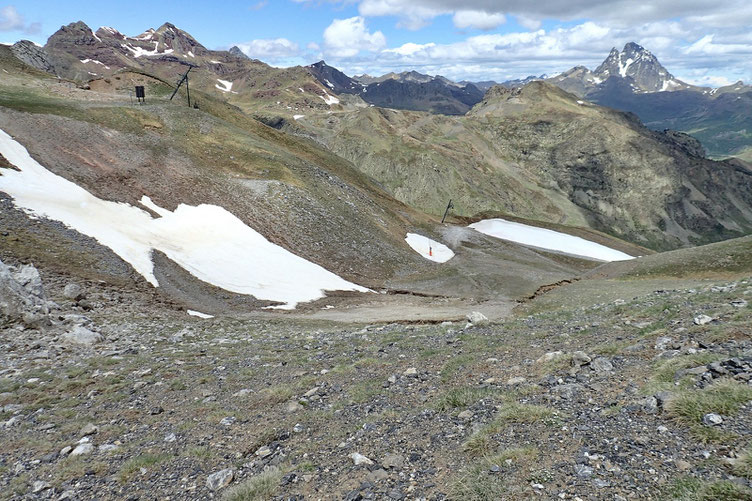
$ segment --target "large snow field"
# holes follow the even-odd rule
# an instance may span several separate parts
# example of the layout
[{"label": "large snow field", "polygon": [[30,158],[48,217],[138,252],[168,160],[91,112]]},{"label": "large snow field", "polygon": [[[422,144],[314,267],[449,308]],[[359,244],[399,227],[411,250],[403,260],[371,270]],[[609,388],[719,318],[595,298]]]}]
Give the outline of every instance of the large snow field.
[{"label": "large snow field", "polygon": [[602,261],[617,261],[633,259],[633,256],[597,243],[578,237],[555,231],[500,219],[488,219],[471,224],[470,227],[482,233],[498,238],[543,249],[551,250]]},{"label": "large snow field", "polygon": [[407,233],[405,240],[411,248],[420,254],[426,259],[440,263],[448,262],[455,255],[454,252],[445,245],[418,234],[412,233]]},{"label": "large snow field", "polygon": [[152,285],[158,286],[151,254],[154,249],[160,251],[200,280],[232,292],[254,296],[259,299],[285,303],[275,308],[294,309],[297,303],[311,301],[325,296],[324,291],[339,290],[367,292],[365,288],[349,282],[321,267],[274,244],[222,207],[214,205],[189,206],[181,203],[174,212],[157,206],[147,197],[142,197],[141,204],[161,216],[155,219],[146,210],[126,204],[99,199],[79,186],[47,170],[32,158],[24,147],[0,129],[0,153],[21,171],[0,169],[0,190],[13,197],[15,205],[30,214],[58,221],[106,246],[128,263]]}]

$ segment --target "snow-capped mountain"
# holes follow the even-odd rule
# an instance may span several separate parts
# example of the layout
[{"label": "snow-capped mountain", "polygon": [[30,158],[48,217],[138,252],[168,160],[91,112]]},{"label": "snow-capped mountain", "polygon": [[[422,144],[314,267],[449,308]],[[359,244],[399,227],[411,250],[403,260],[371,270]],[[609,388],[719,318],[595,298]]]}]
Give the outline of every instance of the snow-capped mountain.
[{"label": "snow-capped mountain", "polygon": [[605,60],[593,71],[583,66],[577,66],[548,80],[558,86],[580,96],[586,96],[599,89],[608,79],[616,79],[628,85],[634,93],[645,93],[696,89],[700,89],[676,78],[659,62],[655,55],[637,43],[629,42],[624,47],[622,51],[613,48]]},{"label": "snow-capped mountain", "polygon": [[594,75],[601,80],[617,75],[622,78],[631,78],[635,86],[641,91],[650,92],[671,91],[690,88],[691,86],[677,79],[663,67],[656,57],[648,50],[633,42],[626,44],[621,52],[614,47],[609,55],[599,67],[594,71]]}]

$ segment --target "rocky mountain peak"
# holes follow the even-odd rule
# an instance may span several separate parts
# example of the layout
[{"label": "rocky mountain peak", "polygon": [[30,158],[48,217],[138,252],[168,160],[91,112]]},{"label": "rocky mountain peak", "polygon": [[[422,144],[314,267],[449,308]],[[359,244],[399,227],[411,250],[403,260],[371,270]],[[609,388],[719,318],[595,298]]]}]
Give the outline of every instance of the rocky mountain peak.
[{"label": "rocky mountain peak", "polygon": [[621,52],[613,48],[606,59],[594,72],[595,76],[602,80],[613,77],[622,78],[631,78],[636,91],[655,92],[689,87],[677,79],[665,69],[654,55],[648,50],[634,42],[628,42]]},{"label": "rocky mountain peak", "polygon": [[49,38],[45,47],[53,47],[60,46],[64,47],[72,45],[81,46],[93,46],[101,43],[101,39],[93,32],[91,28],[82,21],[78,21],[73,23],[63,26]]},{"label": "rocky mountain peak", "polygon": [[234,56],[244,59],[251,59],[237,46],[233,46],[233,47],[229,49],[229,53],[233,55]]}]

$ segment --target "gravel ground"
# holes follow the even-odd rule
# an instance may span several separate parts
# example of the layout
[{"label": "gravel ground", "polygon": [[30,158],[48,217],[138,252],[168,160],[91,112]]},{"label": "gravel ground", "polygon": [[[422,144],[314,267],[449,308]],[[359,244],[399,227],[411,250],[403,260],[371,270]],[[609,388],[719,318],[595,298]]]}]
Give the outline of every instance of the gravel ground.
[{"label": "gravel ground", "polygon": [[[292,317],[248,318],[225,316],[203,321],[137,290],[81,281],[83,296],[73,300],[65,296],[66,276],[42,273],[47,297],[57,303],[51,314],[54,326],[35,329],[5,321],[0,339],[0,497],[7,499],[684,499],[750,499],[749,437],[752,433],[752,343],[750,337],[752,282],[746,280],[648,292],[598,303],[530,314],[534,303],[497,322],[425,324],[366,324]],[[72,315],[83,315],[90,320],[75,320],[103,337],[92,344],[75,344],[66,339]]]}]

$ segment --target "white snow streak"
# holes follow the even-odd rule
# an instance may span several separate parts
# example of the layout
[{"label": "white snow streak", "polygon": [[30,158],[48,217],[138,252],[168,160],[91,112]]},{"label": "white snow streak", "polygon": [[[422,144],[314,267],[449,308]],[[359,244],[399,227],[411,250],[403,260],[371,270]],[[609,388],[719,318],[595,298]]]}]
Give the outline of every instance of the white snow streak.
[{"label": "white snow streak", "polygon": [[482,233],[498,238],[538,248],[557,251],[578,256],[604,261],[617,261],[633,259],[633,257],[622,252],[582,238],[551,230],[508,221],[501,219],[489,219],[474,223],[469,226]]},{"label": "white snow streak", "polygon": [[197,317],[203,319],[209,319],[214,318],[214,316],[197,311],[188,309],[190,310],[186,310],[186,311],[188,315]]},{"label": "white snow streak", "polygon": [[421,235],[413,233],[407,233],[405,239],[409,246],[425,258],[434,262],[443,263],[448,261],[454,257],[454,252],[445,245]]},{"label": "white snow streak", "polygon": [[192,206],[180,204],[174,212],[157,206],[147,197],[143,197],[141,203],[161,216],[155,219],[146,211],[128,204],[102,200],[73,183],[50,172],[33,159],[22,145],[0,129],[0,153],[21,171],[0,168],[0,190],[11,196],[16,206],[33,215],[58,221],[110,248],[155,287],[159,286],[151,257],[153,251],[160,251],[200,280],[232,292],[254,296],[259,299],[284,303],[274,308],[293,309],[297,303],[315,300],[325,296],[324,291],[343,290],[365,292],[369,290],[345,280],[321,267],[272,243],[222,207],[211,205]]},{"label": "white snow streak", "polygon": [[324,96],[319,96],[320,98],[324,100],[326,104],[330,105],[339,104],[340,100],[336,97],[328,94],[326,92]]},{"label": "white snow streak", "polygon": [[224,92],[231,92],[232,90],[233,82],[219,79],[216,80],[220,83],[219,84],[215,84],[215,87],[220,90]]},{"label": "white snow streak", "polygon": [[301,119],[305,117],[305,115],[294,115],[293,117],[294,121],[295,119],[296,121]]}]

